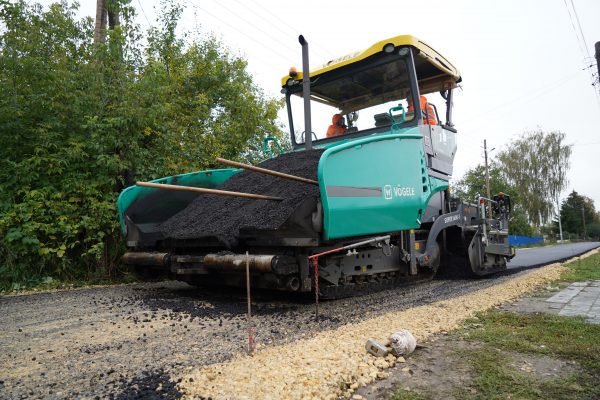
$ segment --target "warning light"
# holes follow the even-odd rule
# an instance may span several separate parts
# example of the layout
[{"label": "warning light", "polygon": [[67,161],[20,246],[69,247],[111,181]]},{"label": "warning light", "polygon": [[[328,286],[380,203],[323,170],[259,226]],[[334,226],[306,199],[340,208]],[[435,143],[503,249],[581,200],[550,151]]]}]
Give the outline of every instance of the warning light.
[{"label": "warning light", "polygon": [[297,74],[297,70],[296,67],[291,67],[289,70],[289,76],[293,78],[296,78],[298,73]]},{"label": "warning light", "polygon": [[485,203],[485,199],[480,199],[479,203],[480,201],[480,204],[484,204]]}]

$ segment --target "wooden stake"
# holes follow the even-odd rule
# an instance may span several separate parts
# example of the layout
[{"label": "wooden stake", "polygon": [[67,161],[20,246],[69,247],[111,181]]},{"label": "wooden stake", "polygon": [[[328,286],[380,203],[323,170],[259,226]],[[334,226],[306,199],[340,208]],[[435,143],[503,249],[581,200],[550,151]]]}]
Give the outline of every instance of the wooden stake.
[{"label": "wooden stake", "polygon": [[239,197],[255,199],[267,200],[280,201],[284,200],[283,198],[249,193],[228,191],[213,189],[185,186],[166,184],[160,184],[148,182],[136,182],[136,186],[148,187],[153,188],[196,192],[203,193],[227,196]]},{"label": "wooden stake", "polygon": [[265,174],[296,181],[309,184],[318,185],[318,181],[313,180],[297,176],[279,172],[267,169],[237,162],[221,158],[217,158],[216,160],[221,163],[227,165]]}]

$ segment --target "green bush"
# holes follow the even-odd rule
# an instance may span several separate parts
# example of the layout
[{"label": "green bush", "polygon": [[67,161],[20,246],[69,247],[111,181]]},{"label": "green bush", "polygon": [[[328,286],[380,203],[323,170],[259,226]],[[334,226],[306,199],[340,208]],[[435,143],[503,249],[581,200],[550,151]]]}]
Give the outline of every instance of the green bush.
[{"label": "green bush", "polygon": [[261,142],[264,136],[283,137],[275,116],[282,103],[264,95],[253,83],[243,59],[233,56],[214,38],[189,43],[174,34],[182,9],[167,3],[158,24],[145,35],[148,45],[142,48],[139,28],[130,22],[134,13],[125,0],[110,2],[120,15],[121,24],[108,32],[104,43],[93,43],[93,22],[90,18],[75,20],[76,7],[65,1],[53,4],[47,9],[21,1],[0,4],[0,17],[6,27],[0,31],[0,166],[4,182],[0,187],[0,290],[34,283],[50,277],[70,280],[101,276],[113,276],[118,273],[118,260],[122,247],[117,219],[116,202],[119,192],[136,180],[144,180],[211,167],[216,157],[253,161],[263,157]]}]

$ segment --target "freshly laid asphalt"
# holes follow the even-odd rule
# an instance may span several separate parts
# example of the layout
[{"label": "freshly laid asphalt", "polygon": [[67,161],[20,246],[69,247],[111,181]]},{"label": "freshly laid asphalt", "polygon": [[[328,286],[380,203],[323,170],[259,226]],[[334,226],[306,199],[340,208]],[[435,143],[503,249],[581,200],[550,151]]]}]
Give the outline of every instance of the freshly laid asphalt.
[{"label": "freshly laid asphalt", "polygon": [[577,256],[600,246],[600,242],[583,242],[581,243],[570,243],[536,248],[522,249],[517,249],[515,257],[508,263],[508,268],[522,268],[538,266],[555,262],[559,262]]}]

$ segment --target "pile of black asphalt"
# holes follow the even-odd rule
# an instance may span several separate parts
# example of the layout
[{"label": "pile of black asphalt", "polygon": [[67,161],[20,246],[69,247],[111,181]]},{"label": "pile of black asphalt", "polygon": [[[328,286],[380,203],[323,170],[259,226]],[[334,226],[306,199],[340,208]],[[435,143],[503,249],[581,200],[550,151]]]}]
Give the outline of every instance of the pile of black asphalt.
[{"label": "pile of black asphalt", "polygon": [[[262,200],[206,194],[200,195],[184,209],[163,223],[160,228],[164,237],[174,239],[201,239],[207,237],[215,238],[230,248],[236,244],[240,229],[245,228],[265,230],[274,230],[279,228],[293,213],[304,199],[320,196],[318,185],[304,183],[251,171],[244,171],[235,175],[217,188],[221,190],[241,192],[281,197],[283,201]],[[306,178],[316,180],[319,160],[324,150],[310,150],[287,153],[260,163],[260,167]]]}]

